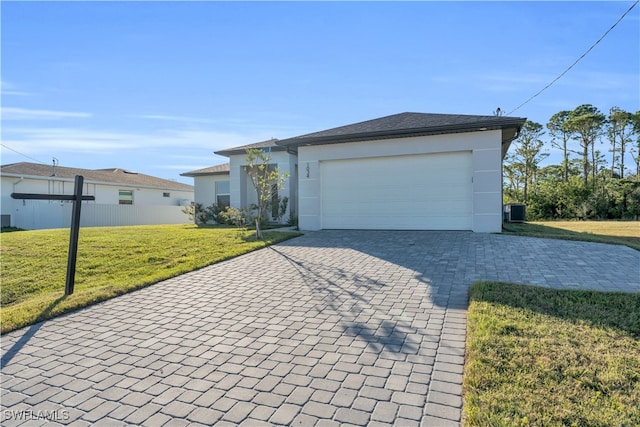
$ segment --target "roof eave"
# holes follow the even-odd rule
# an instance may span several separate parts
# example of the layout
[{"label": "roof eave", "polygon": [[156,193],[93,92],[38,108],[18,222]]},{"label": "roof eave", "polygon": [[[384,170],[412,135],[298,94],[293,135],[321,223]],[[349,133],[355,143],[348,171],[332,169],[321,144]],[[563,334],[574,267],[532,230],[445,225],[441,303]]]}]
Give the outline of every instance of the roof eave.
[{"label": "roof eave", "polygon": [[302,146],[320,145],[341,143],[356,142],[372,140],[424,136],[452,133],[459,133],[494,130],[500,129],[515,128],[519,129],[526,120],[521,118],[515,118],[512,120],[494,120],[469,124],[457,125],[449,125],[433,127],[409,129],[394,130],[378,132],[371,132],[347,135],[340,135],[321,137],[299,137],[277,141],[278,145],[285,147],[289,150]]},{"label": "roof eave", "polygon": [[229,175],[230,171],[219,171],[215,172],[210,172],[192,173],[188,173],[190,172],[180,174],[180,176],[191,177],[211,176],[222,175]]},{"label": "roof eave", "polygon": [[[243,149],[232,149],[217,151],[214,152],[214,154],[222,156],[229,157],[233,155],[237,155],[246,154],[247,148]],[[252,149],[262,150],[267,151],[276,151],[278,152],[287,150],[286,148],[281,146],[272,146],[268,147],[262,147],[264,148],[257,147]],[[269,148],[271,150],[265,150],[265,148]]]},{"label": "roof eave", "polygon": [[519,135],[522,127],[522,123],[521,125],[512,127],[507,127],[502,129],[502,159],[504,159],[513,140],[515,140]]}]

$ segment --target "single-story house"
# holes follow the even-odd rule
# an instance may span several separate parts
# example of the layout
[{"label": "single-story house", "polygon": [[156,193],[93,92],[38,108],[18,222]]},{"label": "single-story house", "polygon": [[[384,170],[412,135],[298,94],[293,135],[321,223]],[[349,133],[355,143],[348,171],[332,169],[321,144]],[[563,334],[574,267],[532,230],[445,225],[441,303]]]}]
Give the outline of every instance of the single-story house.
[{"label": "single-story house", "polygon": [[244,157],[246,148],[260,148],[271,152],[272,160],[282,172],[291,174],[287,185],[281,192],[289,198],[292,214],[298,216],[300,230],[342,229],[471,230],[478,232],[500,232],[502,225],[502,162],[512,141],[516,138],[526,119],[516,117],[415,113],[407,112],[281,140],[272,140],[215,152],[229,158],[229,185],[231,206],[240,207],[248,206],[254,196],[244,170]]},{"label": "single-story house", "polygon": [[82,225],[87,226],[181,223],[188,223],[188,216],[180,210],[185,206],[190,205],[194,197],[194,186],[117,168],[95,170],[23,162],[0,166],[2,225],[30,229],[69,227],[71,217],[65,212],[70,209],[71,202],[39,200],[24,200],[11,198],[11,193],[29,193],[59,195],[73,195],[75,175],[84,176],[83,194],[95,196],[95,201],[83,201]]}]

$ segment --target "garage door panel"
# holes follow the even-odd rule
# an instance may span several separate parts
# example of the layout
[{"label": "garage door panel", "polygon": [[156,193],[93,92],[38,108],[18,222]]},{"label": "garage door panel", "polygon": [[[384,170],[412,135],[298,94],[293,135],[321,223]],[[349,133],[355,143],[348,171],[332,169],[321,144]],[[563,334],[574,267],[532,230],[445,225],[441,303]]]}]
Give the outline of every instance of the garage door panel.
[{"label": "garage door panel", "polygon": [[471,152],[347,160],[321,162],[321,207],[323,228],[374,229],[471,229],[472,198],[471,191]]},{"label": "garage door panel", "polygon": [[430,216],[428,226],[425,226],[425,220],[424,216],[406,216],[400,215],[396,217],[394,222],[390,224],[388,216],[370,215],[365,217],[359,216],[343,216],[338,220],[335,218],[327,218],[323,228],[328,229],[382,229],[415,230],[425,229],[434,230],[464,230],[468,229],[468,222],[466,217],[457,218],[449,216]]},{"label": "garage door panel", "polygon": [[[395,216],[409,216],[424,217],[419,213],[433,211],[430,216],[434,217],[460,214],[468,209],[468,202],[463,200],[446,200],[416,201],[414,200],[394,201]],[[324,209],[324,216],[333,216],[358,215],[363,216],[363,212],[368,215],[375,215],[380,209],[379,205],[373,202],[364,202],[359,205],[354,205],[345,203],[340,206],[329,206]],[[462,216],[467,216],[463,213]]]}]

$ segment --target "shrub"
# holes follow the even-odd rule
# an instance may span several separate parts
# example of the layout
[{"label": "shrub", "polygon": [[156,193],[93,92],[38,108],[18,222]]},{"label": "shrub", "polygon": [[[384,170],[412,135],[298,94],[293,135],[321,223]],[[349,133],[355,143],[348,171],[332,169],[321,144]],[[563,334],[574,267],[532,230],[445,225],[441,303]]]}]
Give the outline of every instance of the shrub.
[{"label": "shrub", "polygon": [[220,215],[224,222],[224,223],[238,227],[245,227],[254,220],[253,216],[250,211],[244,208],[240,209],[233,207],[227,207],[222,211],[221,210]]},{"label": "shrub", "polygon": [[220,206],[213,204],[206,208],[205,209],[207,218],[213,221],[218,224],[224,224],[231,225],[226,220],[222,213],[226,208],[225,206]]},{"label": "shrub", "polygon": [[182,212],[188,215],[190,221],[194,221],[198,225],[202,224],[206,224],[208,220],[207,214],[203,208],[202,204],[198,203],[192,203],[191,205],[183,207]]}]

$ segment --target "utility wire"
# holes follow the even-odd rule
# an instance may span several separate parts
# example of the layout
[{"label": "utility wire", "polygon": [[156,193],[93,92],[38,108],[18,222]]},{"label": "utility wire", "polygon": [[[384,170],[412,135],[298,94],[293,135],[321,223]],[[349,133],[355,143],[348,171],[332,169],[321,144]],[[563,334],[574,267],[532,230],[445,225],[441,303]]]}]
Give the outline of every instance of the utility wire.
[{"label": "utility wire", "polygon": [[7,146],[6,144],[0,143],[1,146],[11,151],[27,158],[41,164],[48,164],[41,161],[31,157],[12,148]]},{"label": "utility wire", "polygon": [[597,45],[606,37],[608,33],[614,29],[624,18],[640,1],[640,0],[636,0],[636,2],[614,23],[598,40],[571,65],[557,77],[543,88],[524,102],[514,109],[507,114],[507,117],[528,103],[547,89],[551,86],[566,74],[570,70],[581,60]]}]

